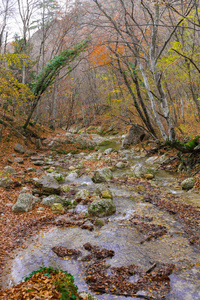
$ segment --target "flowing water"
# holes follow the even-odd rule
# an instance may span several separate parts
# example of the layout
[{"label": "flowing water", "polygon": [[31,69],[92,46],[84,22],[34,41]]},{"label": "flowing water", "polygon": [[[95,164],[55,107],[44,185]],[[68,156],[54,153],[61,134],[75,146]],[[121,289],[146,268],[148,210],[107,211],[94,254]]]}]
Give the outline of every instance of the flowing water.
[{"label": "flowing water", "polygon": [[[115,257],[106,260],[113,267],[135,264],[147,270],[155,261],[166,263],[173,263],[178,267],[170,276],[170,284],[171,288],[170,292],[165,299],[172,300],[200,300],[200,256],[198,251],[189,242],[186,236],[182,225],[175,219],[173,215],[156,207],[149,203],[144,202],[142,196],[126,187],[110,184],[110,188],[114,197],[114,202],[116,206],[116,213],[108,218],[103,218],[106,222],[102,228],[92,232],[75,227],[71,228],[60,228],[54,227],[48,231],[42,231],[36,236],[27,242],[28,247],[25,249],[17,250],[12,261],[9,262],[10,273],[5,276],[4,286],[11,286],[17,283],[34,270],[38,269],[42,266],[49,266],[62,269],[71,273],[74,277],[79,290],[88,291],[88,287],[84,280],[84,263],[79,260],[60,258],[50,249],[55,246],[64,246],[81,250],[83,255],[88,252],[83,248],[83,244],[89,242],[93,245],[104,247],[115,251]],[[173,195],[178,195],[183,202],[200,208],[200,195],[192,192],[185,192],[180,189],[175,176],[164,171],[160,171],[156,174],[156,178],[153,182],[156,186],[160,186],[164,192]],[[141,244],[142,236],[136,227],[132,227],[130,223],[130,218],[135,214],[153,217],[154,223],[166,226],[168,233],[160,238]],[[74,182],[80,187],[86,185],[91,191],[95,189],[95,185],[88,176],[77,178]],[[96,295],[98,299],[106,300],[119,299],[134,299],[130,297],[117,296],[104,294],[102,295]],[[144,159],[139,157],[135,158],[129,157],[129,161],[132,164],[140,162],[143,163]],[[123,174],[127,174],[131,171],[128,169],[117,171],[114,175],[117,177]],[[87,211],[87,207],[80,205],[76,208],[77,212]]]}]

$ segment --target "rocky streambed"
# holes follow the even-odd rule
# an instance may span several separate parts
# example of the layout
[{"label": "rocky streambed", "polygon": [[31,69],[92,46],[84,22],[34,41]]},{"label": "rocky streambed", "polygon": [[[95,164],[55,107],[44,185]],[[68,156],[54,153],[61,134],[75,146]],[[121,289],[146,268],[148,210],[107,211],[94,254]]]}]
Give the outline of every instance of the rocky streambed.
[{"label": "rocky streambed", "polygon": [[[8,287],[17,283],[31,272],[43,266],[58,268],[68,271],[72,274],[79,289],[93,293],[99,299],[130,299],[134,297],[141,299],[177,299],[195,300],[200,299],[200,280],[199,219],[200,195],[192,191],[184,191],[178,182],[176,174],[171,174],[158,168],[166,160],[166,156],[145,158],[141,153],[130,150],[120,150],[114,152],[113,140],[111,149],[109,143],[97,152],[90,154],[77,154],[70,157],[71,169],[68,165],[68,172],[63,166],[63,157],[61,162],[49,158],[46,170],[52,169],[48,174],[56,173],[63,177],[59,185],[61,189],[65,186],[74,191],[68,199],[70,204],[66,213],[55,218],[54,225],[50,230],[42,231],[36,236],[26,241],[26,249],[19,249],[13,254],[14,258],[8,262],[9,273],[5,272],[3,287]],[[93,174],[88,171],[80,172],[85,160],[104,162],[112,172],[112,176],[102,184],[91,179]],[[97,212],[88,213],[93,202],[103,200],[108,199],[114,203],[115,208],[107,213]],[[72,255],[60,256],[53,249],[75,249],[79,255]],[[95,255],[93,249],[99,253],[103,249],[112,250],[114,255],[108,256]],[[42,202],[46,203],[44,195]],[[91,247],[85,247],[88,242]],[[76,198],[76,205],[72,204]],[[107,193],[104,199],[103,194]]]}]

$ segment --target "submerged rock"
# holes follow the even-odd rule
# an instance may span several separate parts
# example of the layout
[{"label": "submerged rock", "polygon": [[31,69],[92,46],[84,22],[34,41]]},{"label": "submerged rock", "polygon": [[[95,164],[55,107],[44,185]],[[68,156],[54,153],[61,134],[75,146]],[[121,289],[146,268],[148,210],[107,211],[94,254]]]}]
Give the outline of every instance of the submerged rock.
[{"label": "submerged rock", "polygon": [[182,189],[187,190],[189,190],[193,188],[195,184],[195,178],[189,177],[191,178],[188,178],[181,182],[181,185]]},{"label": "submerged rock", "polygon": [[89,205],[88,210],[89,214],[95,216],[101,217],[111,215],[115,213],[116,212],[116,208],[112,200],[110,199],[98,199],[100,200],[96,200]]},{"label": "submerged rock", "polygon": [[106,167],[107,168],[97,169],[94,173],[94,174],[92,178],[93,182],[97,183],[106,182],[112,179],[113,177],[113,175],[110,169]]}]

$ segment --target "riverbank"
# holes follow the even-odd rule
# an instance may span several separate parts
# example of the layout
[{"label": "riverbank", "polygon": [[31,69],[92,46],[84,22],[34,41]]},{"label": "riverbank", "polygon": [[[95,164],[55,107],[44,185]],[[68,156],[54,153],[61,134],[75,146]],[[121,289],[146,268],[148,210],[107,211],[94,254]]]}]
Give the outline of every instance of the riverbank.
[{"label": "riverbank", "polygon": [[[65,178],[61,185],[69,185],[69,191],[60,193],[64,197],[73,200],[76,194],[86,188],[91,194],[85,199],[78,199],[76,208],[53,212],[51,207],[45,206],[40,201],[35,203],[31,211],[24,213],[13,214],[11,210],[13,199],[9,199],[7,192],[14,194],[20,191],[20,186],[13,191],[10,187],[6,192],[2,187],[2,193],[5,205],[2,220],[2,237],[7,242],[3,244],[4,261],[7,265],[3,274],[4,288],[11,283],[15,284],[34,269],[43,265],[54,266],[71,271],[77,270],[74,275],[76,284],[83,290],[88,290],[86,283],[82,284],[83,278],[80,272],[85,270],[81,262],[71,259],[60,259],[51,249],[56,246],[63,246],[83,251],[83,245],[88,242],[94,245],[114,250],[116,255],[108,261],[112,269],[133,264],[142,267],[143,273],[156,263],[156,268],[150,272],[150,276],[146,283],[147,288],[142,290],[144,296],[156,299],[164,295],[170,299],[187,299],[185,295],[192,295],[193,299],[198,299],[198,278],[199,262],[197,257],[199,253],[198,246],[200,241],[198,228],[199,224],[199,195],[197,190],[187,192],[182,190],[179,179],[176,174],[171,174],[165,171],[159,170],[165,165],[158,160],[161,156],[145,157],[145,152],[137,147],[127,150],[118,150],[111,148],[108,142],[106,147],[100,152],[86,150],[79,154],[58,154],[54,155],[40,151],[39,156],[45,163],[36,169],[39,170],[26,177],[29,192],[34,190],[34,184],[27,179],[52,173],[62,174]],[[98,217],[88,215],[87,208],[93,196],[98,185],[91,180],[95,169],[109,167],[112,171],[114,178],[104,183],[106,190],[110,190],[116,209],[116,213],[110,216]],[[167,286],[160,280],[152,290],[151,277],[158,273],[161,262],[175,265],[173,273],[167,275]],[[138,166],[142,167],[147,172],[136,179],[133,172],[140,170]],[[108,284],[109,277],[109,272],[105,273],[104,284]],[[171,163],[165,164],[166,169],[173,168],[174,159]],[[151,179],[145,179],[144,175],[149,173],[152,175]],[[106,295],[97,295],[98,299],[107,299]],[[127,291],[121,289],[122,295],[127,296]],[[136,277],[137,284],[141,281],[141,277]],[[101,220],[101,228],[96,220]],[[123,299],[118,289],[117,295]],[[166,289],[161,289],[163,283]],[[8,256],[14,258],[9,261]],[[182,286],[182,279],[186,286]],[[138,293],[142,291],[138,286]],[[107,292],[112,293],[109,287]],[[180,295],[176,294],[176,289]],[[108,299],[112,299],[110,294]],[[39,198],[43,199],[42,194]]]}]

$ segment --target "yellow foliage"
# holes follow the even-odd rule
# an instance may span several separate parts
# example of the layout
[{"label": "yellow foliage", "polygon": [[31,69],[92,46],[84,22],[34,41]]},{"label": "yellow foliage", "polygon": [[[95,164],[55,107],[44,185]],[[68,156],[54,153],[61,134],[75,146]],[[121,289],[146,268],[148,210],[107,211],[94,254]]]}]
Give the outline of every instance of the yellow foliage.
[{"label": "yellow foliage", "polygon": [[34,95],[33,94],[27,85],[18,81],[14,74],[13,68],[22,69],[22,65],[28,66],[26,65],[30,65],[30,61],[27,55],[21,54],[3,54],[5,55],[0,55],[0,101],[3,105],[3,103],[11,104],[15,103],[16,106],[19,106],[33,99]]}]

